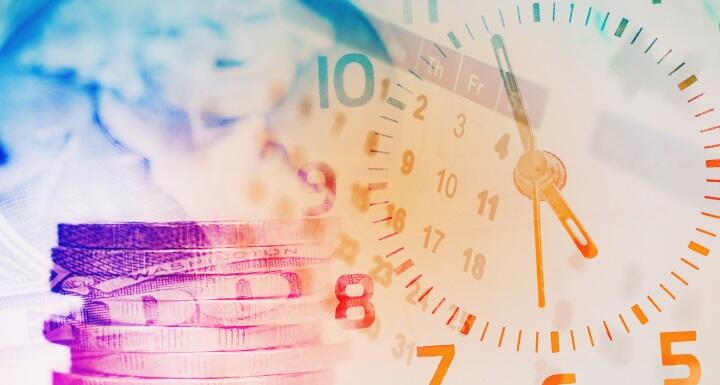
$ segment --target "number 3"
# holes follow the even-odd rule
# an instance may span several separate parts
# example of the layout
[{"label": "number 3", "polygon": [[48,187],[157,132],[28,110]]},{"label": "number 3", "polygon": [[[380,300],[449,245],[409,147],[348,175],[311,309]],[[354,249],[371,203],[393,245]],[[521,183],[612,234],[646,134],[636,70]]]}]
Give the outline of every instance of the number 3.
[{"label": "number 3", "polygon": [[664,385],[695,385],[699,384],[701,376],[701,368],[699,360],[693,355],[687,354],[672,354],[672,344],[675,342],[692,342],[696,341],[696,331],[684,331],[682,332],[664,332],[660,334],[661,354],[663,366],[669,366],[684,365],[688,367],[689,371],[689,377],[680,379],[665,379]]},{"label": "number 3", "polygon": [[465,126],[467,122],[467,117],[463,114],[462,113],[457,115],[458,122],[458,126],[453,130],[454,135],[458,138],[461,138],[464,134],[465,130]]}]

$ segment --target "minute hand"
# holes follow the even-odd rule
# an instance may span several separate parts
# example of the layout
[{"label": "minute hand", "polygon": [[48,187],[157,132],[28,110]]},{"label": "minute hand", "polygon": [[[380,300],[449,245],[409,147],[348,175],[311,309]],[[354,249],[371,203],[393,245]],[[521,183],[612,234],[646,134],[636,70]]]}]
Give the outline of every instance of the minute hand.
[{"label": "minute hand", "polygon": [[535,150],[535,136],[532,127],[531,127],[515,75],[513,71],[503,38],[500,34],[496,34],[491,39],[501,76],[513,113],[519,132],[525,153]]}]

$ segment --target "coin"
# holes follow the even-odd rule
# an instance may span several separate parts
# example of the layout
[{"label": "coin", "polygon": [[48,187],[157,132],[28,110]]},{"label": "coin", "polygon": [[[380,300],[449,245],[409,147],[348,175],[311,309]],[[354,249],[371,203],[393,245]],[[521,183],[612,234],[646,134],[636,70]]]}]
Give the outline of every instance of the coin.
[{"label": "coin", "polygon": [[225,327],[221,328],[199,327],[124,326],[99,326],[66,324],[50,333],[46,334],[46,338],[52,342],[70,346],[76,349],[89,351],[160,352],[197,352],[234,351],[303,345],[321,342],[323,335],[322,324],[312,323],[310,324],[262,326],[252,327]]},{"label": "coin", "polygon": [[328,285],[329,263],[319,263],[310,267],[287,270],[233,274],[183,273],[169,275],[151,276],[130,275],[126,276],[112,277],[93,275],[68,275],[52,290],[61,294],[79,296],[86,298],[117,297],[161,291],[179,291],[177,299],[184,299],[189,295],[196,299],[225,299],[294,298],[318,293],[323,287]]},{"label": "coin", "polygon": [[317,371],[257,377],[233,378],[205,379],[189,379],[167,378],[163,379],[128,377],[118,377],[102,375],[53,373],[53,384],[58,385],[333,385],[334,375],[331,371]]},{"label": "coin", "polygon": [[208,248],[261,246],[312,242],[331,239],[337,226],[337,219],[315,218],[308,218],[297,220],[279,220],[236,222],[174,222],[146,223],[138,222],[95,224],[58,224],[58,245],[63,247],[113,249],[163,249]]},{"label": "coin", "polygon": [[245,261],[261,261],[265,259],[290,258],[329,259],[332,255],[332,248],[329,244],[315,243],[300,245],[288,245],[261,247],[166,250],[109,250],[66,248],[53,248],[52,253],[52,259],[55,264],[60,266],[66,271],[78,274],[91,274],[101,276],[140,275],[165,275],[181,272],[205,269],[219,273],[230,273],[237,272],[237,265],[223,271],[223,266]]},{"label": "coin", "polygon": [[78,317],[81,323],[95,325],[107,325],[111,324],[126,325],[187,326],[253,326],[275,324],[292,324],[326,320],[330,316],[329,309],[334,306],[335,300],[315,296],[289,299],[231,300],[195,300],[189,296],[184,300],[168,300],[166,296],[173,296],[177,293],[168,294],[160,292],[147,295],[139,294],[129,298],[98,298],[87,301]]},{"label": "coin", "polygon": [[214,378],[264,376],[294,373],[300,371],[317,371],[331,368],[342,360],[348,353],[347,343],[334,344],[231,352],[159,353],[99,352],[71,350],[72,370],[76,371],[125,376],[160,378]]}]

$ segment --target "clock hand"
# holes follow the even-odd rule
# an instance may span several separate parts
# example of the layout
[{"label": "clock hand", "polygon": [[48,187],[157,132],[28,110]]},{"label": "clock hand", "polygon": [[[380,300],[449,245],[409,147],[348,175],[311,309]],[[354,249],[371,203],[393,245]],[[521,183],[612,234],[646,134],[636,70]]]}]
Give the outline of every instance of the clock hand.
[{"label": "clock hand", "polygon": [[[543,195],[551,207],[564,228],[584,257],[589,259],[595,257],[598,251],[597,247],[566,202],[555,184],[550,182],[543,185],[541,191]],[[576,230],[580,233],[578,237]]]},{"label": "clock hand", "polygon": [[503,83],[512,108],[514,117],[520,134],[523,146],[525,152],[533,151],[535,148],[535,136],[527,115],[517,81],[511,66],[510,61],[502,35],[496,34],[491,39]]},{"label": "clock hand", "polygon": [[535,252],[536,262],[537,291],[538,295],[538,307],[543,308],[545,307],[545,300],[544,277],[543,269],[542,250],[540,219],[540,210],[539,187],[537,182],[533,182],[532,192],[533,218],[534,228]]},{"label": "clock hand", "polygon": [[[500,34],[496,34],[491,39],[505,89],[511,104],[514,116],[526,155],[532,152],[541,152],[536,149],[536,139],[528,118],[517,81],[513,71],[504,41]],[[593,259],[597,254],[597,248],[587,232],[564,200],[558,189],[553,182],[542,183],[541,190],[542,195],[548,202],[564,228],[584,257]],[[542,177],[548,175],[537,175],[533,178],[534,184]],[[582,239],[576,234],[571,224],[579,231]]]},{"label": "clock hand", "polygon": [[503,83],[510,102],[526,156],[529,161],[528,167],[523,167],[522,173],[527,175],[532,181],[532,197],[534,236],[538,303],[538,307],[545,308],[544,276],[543,269],[540,217],[540,195],[539,179],[542,174],[532,171],[545,168],[538,168],[536,162],[532,161],[539,159],[532,154],[540,155],[540,164],[545,160],[536,149],[535,136],[530,125],[515,76],[511,66],[503,38],[500,34],[496,34],[491,39]]}]

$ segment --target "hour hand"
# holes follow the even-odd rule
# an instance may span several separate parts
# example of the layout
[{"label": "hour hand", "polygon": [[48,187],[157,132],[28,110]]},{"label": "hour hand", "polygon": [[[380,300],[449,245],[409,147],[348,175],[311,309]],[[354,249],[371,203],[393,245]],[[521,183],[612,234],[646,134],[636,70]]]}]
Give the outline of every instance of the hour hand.
[{"label": "hour hand", "polygon": [[502,81],[508,97],[519,132],[525,153],[535,149],[535,138],[533,130],[530,124],[520,91],[502,35],[496,34],[491,39]]},{"label": "hour hand", "polygon": [[564,228],[583,256],[588,259],[593,258],[597,255],[598,250],[596,245],[568,205],[557,188],[554,183],[545,183],[541,188],[544,196]]}]

